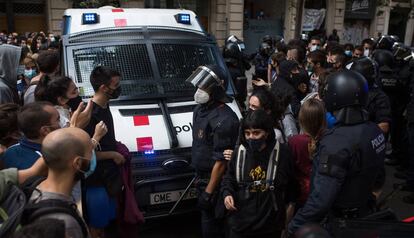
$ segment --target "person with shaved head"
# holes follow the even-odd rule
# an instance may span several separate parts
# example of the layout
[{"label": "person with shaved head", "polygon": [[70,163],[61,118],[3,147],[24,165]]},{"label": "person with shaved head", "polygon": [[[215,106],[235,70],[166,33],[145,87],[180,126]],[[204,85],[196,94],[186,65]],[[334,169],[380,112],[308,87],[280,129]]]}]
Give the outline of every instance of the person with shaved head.
[{"label": "person with shaved head", "polygon": [[[65,202],[76,208],[75,200],[71,197],[72,189],[79,180],[88,176],[93,173],[96,165],[96,159],[94,151],[94,146],[89,135],[81,129],[73,127],[69,128],[59,129],[49,133],[43,141],[41,151],[45,162],[48,167],[48,175],[46,179],[37,186],[30,199],[31,204],[35,204],[45,200],[55,199]],[[83,220],[78,218],[81,216],[76,217],[70,214],[57,211],[56,213],[48,214],[37,219],[46,219],[50,218],[63,220],[65,224],[67,237],[78,238],[89,236],[88,231],[85,235],[85,224]]]}]

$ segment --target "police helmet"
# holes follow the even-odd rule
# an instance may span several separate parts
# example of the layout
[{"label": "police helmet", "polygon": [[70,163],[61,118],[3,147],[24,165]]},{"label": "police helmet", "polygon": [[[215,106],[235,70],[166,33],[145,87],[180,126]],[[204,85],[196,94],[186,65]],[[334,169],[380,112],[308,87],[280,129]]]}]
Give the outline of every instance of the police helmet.
[{"label": "police helmet", "polygon": [[380,69],[381,70],[383,69],[392,70],[394,66],[394,57],[392,53],[390,51],[381,49],[378,49],[373,52],[372,58],[377,62]]},{"label": "police helmet", "polygon": [[270,35],[266,35],[262,38],[262,42],[267,43],[270,45],[274,44],[273,43],[273,39]]},{"label": "police helmet", "polygon": [[323,100],[325,104],[327,111],[332,112],[336,111],[343,108],[353,106],[365,106],[368,98],[368,86],[367,82],[363,76],[359,73],[354,71],[348,70],[344,70],[339,72],[329,75],[327,79],[327,84],[324,91],[324,95]]},{"label": "police helmet", "polygon": [[207,65],[205,66],[200,66],[187,78],[186,82],[190,83],[194,86],[207,92],[211,92],[215,87],[220,87],[225,88],[224,83],[227,80],[223,71],[219,66],[215,65]]},{"label": "police helmet", "polygon": [[245,45],[243,41],[239,39],[234,35],[229,35],[231,36],[227,37],[225,41],[225,45],[227,45],[229,43],[233,43],[237,44],[238,47],[240,51],[241,51],[245,50]]},{"label": "police helmet", "polygon": [[375,45],[375,49],[380,49],[387,50],[391,51],[394,44],[396,42],[399,40],[396,36],[386,35],[385,36],[381,36],[377,41]]},{"label": "police helmet", "polygon": [[237,43],[229,42],[225,45],[223,52],[223,57],[226,59],[230,58],[235,59],[239,59],[241,55],[241,50],[238,45]]},{"label": "police helmet", "polygon": [[264,42],[262,42],[259,50],[260,54],[268,56],[270,56],[272,49],[272,48],[268,43]]},{"label": "police helmet", "polygon": [[405,61],[409,61],[412,56],[412,52],[411,48],[407,46],[400,42],[395,42],[392,49],[395,60],[399,61],[403,60]]},{"label": "police helmet", "polygon": [[356,59],[346,66],[350,69],[357,72],[364,76],[367,81],[369,86],[372,86],[376,80],[378,76],[378,66],[376,62],[372,59],[368,57],[363,57]]}]

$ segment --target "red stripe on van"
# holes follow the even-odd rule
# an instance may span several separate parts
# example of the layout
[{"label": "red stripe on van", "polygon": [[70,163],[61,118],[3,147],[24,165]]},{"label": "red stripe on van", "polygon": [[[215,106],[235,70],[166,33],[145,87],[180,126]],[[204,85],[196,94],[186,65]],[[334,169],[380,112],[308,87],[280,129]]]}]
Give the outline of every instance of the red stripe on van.
[{"label": "red stripe on van", "polygon": [[134,124],[134,126],[144,126],[149,125],[149,117],[147,116],[133,116]]},{"label": "red stripe on van", "polygon": [[127,19],[114,19],[115,28],[116,27],[123,27],[127,26]]},{"label": "red stripe on van", "polygon": [[153,150],[153,142],[152,137],[139,137],[141,138],[136,138],[137,145],[138,151],[142,151],[141,152],[145,151],[149,151]]},{"label": "red stripe on van", "polygon": [[124,10],[120,8],[116,8],[111,10],[113,11],[111,12],[124,12]]}]

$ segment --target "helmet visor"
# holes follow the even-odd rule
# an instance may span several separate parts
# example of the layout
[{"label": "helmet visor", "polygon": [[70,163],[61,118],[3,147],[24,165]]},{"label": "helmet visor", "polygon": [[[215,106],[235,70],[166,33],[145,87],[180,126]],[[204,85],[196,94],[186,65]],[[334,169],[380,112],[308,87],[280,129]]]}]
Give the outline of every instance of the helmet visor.
[{"label": "helmet visor", "polygon": [[215,86],[221,86],[221,81],[219,78],[212,70],[205,66],[199,66],[189,77],[189,78],[185,81],[190,83],[194,86],[208,92]]}]

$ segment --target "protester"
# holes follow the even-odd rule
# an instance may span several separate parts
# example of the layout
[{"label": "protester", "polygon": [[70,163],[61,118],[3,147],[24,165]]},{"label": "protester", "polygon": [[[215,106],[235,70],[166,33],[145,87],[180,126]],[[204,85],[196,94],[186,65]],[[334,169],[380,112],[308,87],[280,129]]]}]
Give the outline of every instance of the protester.
[{"label": "protester", "polygon": [[289,138],[297,133],[296,123],[292,113],[289,106],[290,99],[288,96],[279,94],[275,95],[267,89],[258,89],[253,92],[249,100],[249,110],[256,110],[261,109],[267,112],[271,117],[273,121],[273,125],[275,133],[276,139],[279,143],[286,143]]},{"label": "protester", "polygon": [[285,94],[291,97],[291,108],[295,117],[297,116],[300,108],[300,99],[301,101],[299,89],[295,87],[300,80],[298,76],[300,76],[299,73],[298,64],[294,61],[290,60],[286,60],[281,62],[279,68],[280,72],[277,79],[275,83],[272,84],[272,89],[273,93],[278,94]]},{"label": "protester", "polygon": [[18,128],[20,129],[24,136],[18,143],[8,148],[6,152],[2,155],[0,159],[4,165],[5,168],[11,168],[26,169],[32,166],[41,156],[41,144],[46,135],[55,130],[60,128],[59,123],[59,113],[53,106],[53,105],[47,102],[37,102],[35,103],[28,104],[23,107],[18,115]]},{"label": "protester", "polygon": [[367,57],[371,56],[371,55],[373,51],[374,44],[374,40],[370,38],[365,38],[367,39],[362,40],[361,44],[363,48],[364,52],[363,50],[363,55]]},{"label": "protester", "polygon": [[364,56],[364,50],[362,46],[356,46],[353,51],[352,57],[355,58],[359,58],[363,56]]},{"label": "protester", "polygon": [[91,229],[91,233],[93,237],[101,237],[105,234],[104,229],[114,222],[116,210],[116,201],[120,194],[122,187],[122,183],[119,168],[125,161],[124,156],[117,152],[113,120],[109,105],[109,100],[118,98],[121,93],[121,88],[120,84],[121,76],[119,72],[103,66],[98,66],[91,72],[90,79],[91,84],[95,92],[95,94],[91,100],[93,104],[92,115],[89,124],[85,127],[85,131],[91,136],[95,133],[96,126],[102,121],[106,126],[108,132],[104,135],[100,141],[100,150],[96,152],[97,162],[96,172],[86,179],[86,211],[88,219],[87,222]]},{"label": "protester", "polygon": [[321,40],[318,36],[312,36],[308,45],[308,52],[312,52],[321,48],[322,45]]},{"label": "protester", "polygon": [[[41,152],[48,167],[48,175],[46,179],[38,185],[36,190],[34,190],[30,198],[30,203],[35,204],[43,202],[52,199],[64,202],[68,204],[72,204],[73,209],[77,209],[71,194],[74,186],[79,180],[87,177],[93,173],[96,165],[96,159],[94,151],[94,146],[88,134],[80,129],[71,127],[57,130],[51,133],[43,140]],[[64,221],[66,233],[68,237],[79,238],[86,238],[89,236],[84,222],[78,213],[78,219],[74,215],[58,211],[57,209],[56,213],[49,214],[38,217],[39,220],[51,218]]]},{"label": "protester", "polygon": [[323,52],[319,50],[317,50],[310,52],[307,56],[307,63],[306,68],[308,73],[310,77],[310,93],[317,92],[319,91],[319,76],[324,73],[324,68],[326,61],[326,56]]},{"label": "protester", "polygon": [[6,149],[11,146],[17,143],[20,138],[21,138],[21,134],[18,127],[17,118],[19,107],[17,104],[9,103],[5,103],[7,104],[0,104],[0,145]]},{"label": "protester", "polygon": [[19,100],[17,88],[17,69],[19,65],[20,58],[21,52],[21,48],[16,46],[8,45],[4,44],[0,46],[0,104],[7,103],[14,103],[18,104]]},{"label": "protester", "polygon": [[75,98],[79,95],[79,91],[73,81],[68,77],[63,76],[51,77],[45,75],[40,81],[35,90],[35,101],[47,101],[53,104],[59,113],[60,119],[60,128],[70,127],[70,109],[67,104],[69,100]]},{"label": "protester", "polygon": [[26,226],[22,227],[19,231],[14,234],[12,238],[65,238],[66,236],[65,228],[65,224],[62,220],[56,219],[43,219]]},{"label": "protester", "polygon": [[306,100],[301,107],[299,114],[299,122],[302,132],[302,134],[292,136],[288,141],[292,154],[294,165],[295,176],[299,182],[300,190],[300,194],[295,205],[295,211],[296,211],[303,207],[308,197],[310,190],[310,181],[312,170],[312,161],[316,152],[316,146],[323,134],[326,127],[326,120],[325,116],[326,112],[322,101],[315,99]]},{"label": "protester", "polygon": [[228,221],[230,232],[229,238],[254,237],[279,237],[285,225],[285,210],[286,204],[294,201],[296,189],[296,185],[293,173],[292,162],[290,153],[287,147],[278,143],[275,139],[272,120],[265,111],[259,109],[248,113],[241,123],[241,144],[236,149],[233,157],[229,164],[229,167],[223,179],[223,194],[225,207],[229,212]]},{"label": "protester", "polygon": [[337,34],[337,30],[335,29],[334,28],[331,35],[330,36],[329,34],[328,41],[334,41],[339,42],[339,36]]},{"label": "protester", "polygon": [[38,66],[39,73],[37,76],[33,77],[28,88],[27,89],[24,95],[24,104],[27,104],[35,101],[35,94],[34,96],[35,89],[37,85],[44,76],[52,76],[57,70],[58,72],[59,60],[59,53],[56,51],[52,50],[48,50],[46,51],[40,51],[38,56],[36,60],[36,62]]}]

